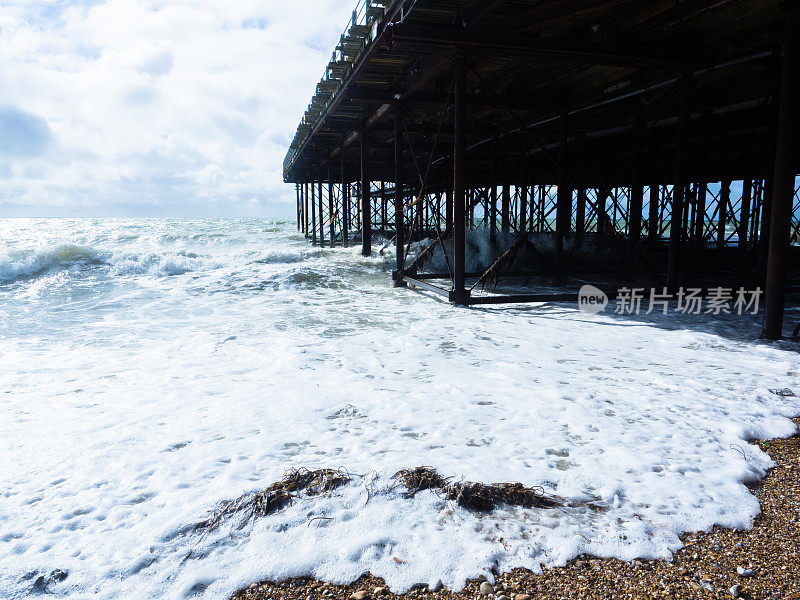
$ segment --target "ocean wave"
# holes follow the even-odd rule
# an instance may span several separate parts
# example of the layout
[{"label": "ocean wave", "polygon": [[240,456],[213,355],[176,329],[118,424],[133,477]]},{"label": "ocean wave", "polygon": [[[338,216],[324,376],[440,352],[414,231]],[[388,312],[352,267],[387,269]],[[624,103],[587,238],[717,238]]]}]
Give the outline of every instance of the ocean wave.
[{"label": "ocean wave", "polygon": [[107,273],[113,276],[126,276],[145,275],[159,277],[179,275],[194,271],[210,269],[220,265],[211,260],[209,256],[183,250],[158,252],[114,251],[71,244],[63,244],[52,248],[33,250],[17,250],[0,256],[0,284],[9,284],[21,281],[28,281],[62,272],[84,273],[92,270],[105,269]]},{"label": "ocean wave", "polygon": [[271,252],[254,260],[253,263],[262,265],[283,264],[291,264],[303,262],[309,259],[311,253],[308,251],[298,251],[294,252],[280,251],[275,252]]},{"label": "ocean wave", "polygon": [[0,283],[9,283],[20,280],[33,279],[52,272],[76,268],[94,267],[105,264],[110,254],[90,248],[76,245],[64,244],[51,249],[39,250],[27,250],[13,251],[4,256],[0,256]]}]

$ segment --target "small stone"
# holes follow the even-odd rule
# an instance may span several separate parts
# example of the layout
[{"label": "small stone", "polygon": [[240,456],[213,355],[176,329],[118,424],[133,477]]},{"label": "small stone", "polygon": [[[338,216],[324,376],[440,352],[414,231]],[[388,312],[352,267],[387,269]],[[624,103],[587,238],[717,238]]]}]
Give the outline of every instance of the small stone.
[{"label": "small stone", "polygon": [[494,594],[494,589],[492,585],[485,581],[483,582],[482,582],[480,586],[479,591],[481,595],[490,595]]},{"label": "small stone", "polygon": [[373,591],[373,595],[377,597],[382,595],[386,593],[387,590],[386,587],[376,587]]},{"label": "small stone", "polygon": [[739,598],[741,594],[741,585],[737,584],[732,586],[729,590],[730,595],[734,598]]},{"label": "small stone", "polygon": [[354,592],[350,597],[351,600],[364,600],[369,597],[369,592],[365,590],[359,590],[361,591]]},{"label": "small stone", "polygon": [[749,577],[753,575],[753,570],[751,569],[746,569],[742,567],[737,567],[737,572],[739,576],[744,577]]},{"label": "small stone", "polygon": [[514,600],[530,600],[530,595],[526,594],[517,594],[514,596]]},{"label": "small stone", "polygon": [[255,589],[259,587],[257,583],[252,583],[249,587],[249,589]]}]

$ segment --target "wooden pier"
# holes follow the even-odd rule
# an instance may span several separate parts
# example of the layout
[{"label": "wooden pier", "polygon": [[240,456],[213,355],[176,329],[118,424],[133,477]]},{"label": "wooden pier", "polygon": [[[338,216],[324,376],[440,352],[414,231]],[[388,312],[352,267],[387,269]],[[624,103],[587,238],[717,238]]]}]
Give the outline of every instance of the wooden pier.
[{"label": "wooden pier", "polygon": [[[671,288],[712,280],[767,290],[763,334],[773,339],[781,336],[788,275],[797,271],[800,230],[800,1],[790,0],[361,0],[332,55],[285,159],[284,180],[297,186],[297,225],[314,243],[333,246],[360,243],[365,256],[371,253],[374,233],[397,241],[395,285],[408,283],[442,294],[457,304],[542,300],[542,294],[476,297],[469,292],[465,261],[465,232],[478,226],[516,236],[491,274],[495,277],[536,234],[552,237],[552,250],[547,252],[548,271],[567,274],[576,268],[573,252],[589,239],[609,241],[631,274]],[[449,272],[421,277],[408,255],[410,241],[425,238],[447,251]]]}]

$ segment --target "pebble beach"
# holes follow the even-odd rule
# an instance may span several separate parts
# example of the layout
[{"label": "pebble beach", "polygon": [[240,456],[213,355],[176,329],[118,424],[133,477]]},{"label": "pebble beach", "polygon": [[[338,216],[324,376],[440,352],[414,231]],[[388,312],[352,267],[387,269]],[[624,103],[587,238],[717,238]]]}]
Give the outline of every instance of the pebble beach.
[{"label": "pebble beach", "polygon": [[762,509],[751,530],[738,531],[716,527],[710,531],[689,533],[682,537],[684,545],[671,562],[638,560],[630,562],[586,556],[580,556],[563,567],[547,569],[540,575],[522,569],[498,575],[494,584],[484,580],[471,580],[464,589],[457,591],[419,587],[401,595],[392,594],[381,579],[366,575],[347,586],[338,586],[311,579],[295,579],[279,583],[269,582],[255,583],[233,596],[232,600],[355,600],[405,598],[417,600],[608,600],[660,598],[678,600],[741,598],[753,600],[781,600],[800,599],[800,434],[790,438],[755,442],[777,463],[764,480],[750,487],[751,491],[758,499]]}]

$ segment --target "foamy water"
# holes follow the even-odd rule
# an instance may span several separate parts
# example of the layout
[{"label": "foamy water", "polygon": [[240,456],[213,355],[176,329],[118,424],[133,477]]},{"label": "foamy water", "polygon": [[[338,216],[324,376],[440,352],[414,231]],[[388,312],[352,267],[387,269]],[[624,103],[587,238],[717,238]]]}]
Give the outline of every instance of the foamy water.
[{"label": "foamy water", "polygon": [[[586,551],[601,556],[667,558],[680,546],[679,533],[713,526],[748,527],[760,509],[744,484],[763,476],[771,461],[746,439],[789,435],[796,429],[788,417],[800,414],[800,400],[773,395],[768,389],[800,386],[800,358],[786,346],[759,343],[757,317],[586,317],[567,304],[461,310],[389,284],[392,256],[363,259],[356,249],[314,249],[287,223],[264,220],[0,220],[0,598],[26,597],[38,576],[68,570],[68,578],[47,587],[57,598],[222,598],[255,580],[308,574],[344,583],[369,570],[399,591],[421,582],[459,587],[466,578],[519,566],[556,565]],[[430,465],[447,475],[479,481],[521,481],[577,503],[591,499],[605,509],[503,509],[488,515],[469,512],[427,491],[407,500],[391,487],[390,475],[402,467]],[[191,531],[220,501],[265,487],[292,467],[346,467],[354,481],[329,497],[300,500],[285,510],[238,530],[233,524],[203,537]]]}]

